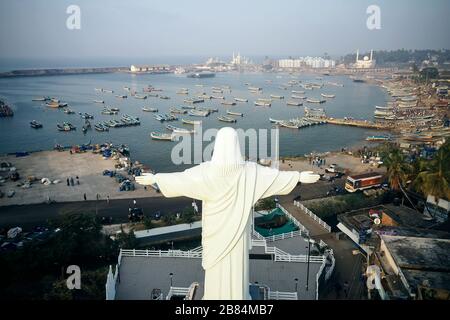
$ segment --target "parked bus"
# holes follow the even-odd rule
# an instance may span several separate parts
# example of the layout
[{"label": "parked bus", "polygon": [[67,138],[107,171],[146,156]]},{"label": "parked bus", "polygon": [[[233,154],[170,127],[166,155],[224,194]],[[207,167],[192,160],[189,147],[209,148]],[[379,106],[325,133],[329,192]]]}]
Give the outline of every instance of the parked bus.
[{"label": "parked bus", "polygon": [[383,175],[379,173],[375,172],[368,173],[348,176],[345,184],[345,188],[348,192],[353,193],[357,191],[368,189],[381,186],[383,179]]}]

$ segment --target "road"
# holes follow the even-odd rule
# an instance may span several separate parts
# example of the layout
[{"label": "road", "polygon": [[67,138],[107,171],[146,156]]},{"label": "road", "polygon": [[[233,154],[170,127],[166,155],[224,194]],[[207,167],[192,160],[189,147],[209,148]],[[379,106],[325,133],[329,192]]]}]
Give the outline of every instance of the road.
[{"label": "road", "polygon": [[[48,220],[58,218],[61,214],[75,212],[97,213],[98,216],[112,217],[114,223],[126,222],[128,213],[129,207],[133,207],[133,199],[119,199],[115,200],[110,200],[109,205],[106,200],[69,202],[60,203],[2,206],[0,209],[0,228],[5,228],[19,226],[25,229],[35,226],[41,226],[46,224]],[[151,197],[147,198],[138,198],[136,206],[143,208],[144,214],[148,215],[158,211],[163,215],[169,213],[179,212],[192,204],[192,200],[185,198],[176,198],[168,199],[161,197]]]}]

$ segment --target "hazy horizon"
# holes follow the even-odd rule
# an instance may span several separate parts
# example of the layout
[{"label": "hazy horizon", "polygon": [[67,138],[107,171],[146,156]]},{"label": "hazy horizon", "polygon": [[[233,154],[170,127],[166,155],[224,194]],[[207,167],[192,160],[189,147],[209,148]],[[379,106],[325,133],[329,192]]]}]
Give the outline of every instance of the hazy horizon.
[{"label": "hazy horizon", "polygon": [[[109,61],[130,61],[165,57],[169,60],[182,57],[203,59],[210,56],[230,57],[234,51],[251,58],[269,56],[273,58],[292,56],[321,55],[327,53],[334,57],[339,57],[356,51],[408,49],[450,49],[450,38],[446,34],[450,28],[450,22],[447,15],[450,10],[450,2],[443,0],[426,1],[412,0],[386,1],[354,0],[336,1],[330,0],[308,1],[242,1],[232,0],[221,3],[204,0],[188,1],[94,1],[90,0],[47,2],[35,0],[3,0],[0,4],[0,39],[2,46],[0,57],[4,62],[26,60],[56,61],[62,59],[77,61],[103,59],[105,63]],[[369,30],[366,25],[367,17],[366,8],[374,3],[381,8],[381,30]],[[81,8],[81,30],[70,30],[66,27],[67,7],[74,4]]]}]

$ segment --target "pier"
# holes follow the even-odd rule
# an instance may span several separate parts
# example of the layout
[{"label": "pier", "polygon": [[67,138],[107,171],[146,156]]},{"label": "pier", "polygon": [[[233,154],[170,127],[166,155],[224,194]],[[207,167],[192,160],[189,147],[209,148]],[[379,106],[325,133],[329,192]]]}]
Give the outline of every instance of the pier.
[{"label": "pier", "polygon": [[371,129],[382,130],[388,130],[392,129],[392,127],[386,124],[379,123],[375,123],[367,120],[344,119],[332,118],[325,118],[326,122],[330,124],[341,125],[342,125],[365,128]]}]

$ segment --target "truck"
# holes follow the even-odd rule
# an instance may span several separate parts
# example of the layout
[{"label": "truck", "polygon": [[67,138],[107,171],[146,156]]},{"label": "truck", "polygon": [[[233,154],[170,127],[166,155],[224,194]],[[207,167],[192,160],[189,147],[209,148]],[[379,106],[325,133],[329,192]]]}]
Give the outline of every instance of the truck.
[{"label": "truck", "polygon": [[345,190],[351,193],[368,189],[372,188],[381,187],[383,179],[383,175],[379,173],[375,172],[366,173],[355,175],[348,175],[345,185]]}]

